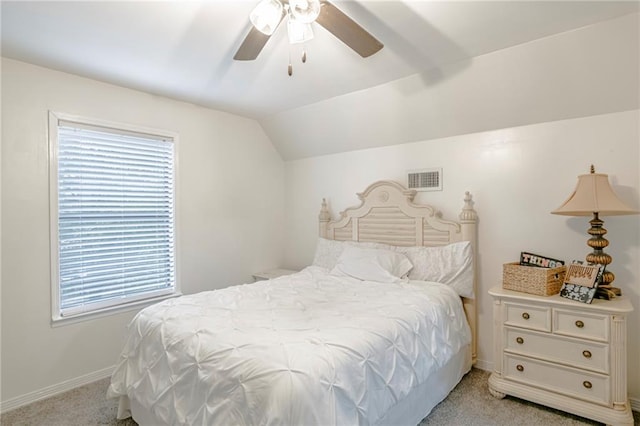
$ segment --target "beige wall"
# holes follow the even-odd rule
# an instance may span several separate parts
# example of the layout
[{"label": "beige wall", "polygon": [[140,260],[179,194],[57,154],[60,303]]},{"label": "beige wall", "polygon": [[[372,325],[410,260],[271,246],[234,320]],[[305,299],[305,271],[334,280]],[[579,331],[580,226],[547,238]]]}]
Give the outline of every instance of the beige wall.
[{"label": "beige wall", "polygon": [[125,326],[136,311],[130,311],[74,324],[51,327],[49,257],[49,208],[47,118],[49,110],[141,126],[171,130],[179,134],[177,170],[178,277],[184,294],[251,281],[251,272],[281,265],[284,194],[284,168],[281,158],[255,121],[10,60],[4,59],[2,65],[2,296],[1,384],[3,408],[107,374],[119,357]]}]

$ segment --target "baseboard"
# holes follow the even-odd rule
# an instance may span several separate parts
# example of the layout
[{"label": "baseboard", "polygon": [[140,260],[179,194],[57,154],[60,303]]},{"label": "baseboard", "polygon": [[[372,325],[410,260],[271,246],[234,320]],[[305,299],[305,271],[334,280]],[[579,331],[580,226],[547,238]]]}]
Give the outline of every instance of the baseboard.
[{"label": "baseboard", "polygon": [[111,366],[106,368],[53,385],[4,401],[0,401],[0,414],[40,400],[48,398],[73,389],[108,377],[113,373],[115,366]]},{"label": "baseboard", "polygon": [[474,367],[485,371],[493,371],[493,362],[488,361],[479,359],[477,359],[475,364]]},{"label": "baseboard", "polygon": [[632,410],[638,412],[640,412],[640,398],[630,398],[630,405]]}]

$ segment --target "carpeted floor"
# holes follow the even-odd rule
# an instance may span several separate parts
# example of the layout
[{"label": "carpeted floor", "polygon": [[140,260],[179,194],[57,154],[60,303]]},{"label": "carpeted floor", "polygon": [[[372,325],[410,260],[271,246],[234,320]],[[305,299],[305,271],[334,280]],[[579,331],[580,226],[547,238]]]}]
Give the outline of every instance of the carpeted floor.
[{"label": "carpeted floor", "polygon": [[[489,394],[487,384],[489,373],[478,369],[473,369],[441,404],[435,407],[431,414],[421,422],[419,426],[438,425],[470,426],[475,425],[513,425],[526,426],[598,425],[599,423],[517,399],[509,397],[501,400],[494,398]],[[105,400],[105,393],[110,379],[104,379],[51,398],[28,405],[3,414],[0,418],[0,426],[20,425],[25,426],[79,426],[102,425],[135,426],[135,422],[130,419],[121,421],[116,420],[116,400]],[[634,413],[635,425],[640,425],[640,413]]]},{"label": "carpeted floor", "polygon": [[[488,384],[489,372],[473,369],[457,386],[444,401],[437,405],[427,418],[423,419],[419,426],[451,425],[478,426],[498,425],[505,426],[517,425],[522,426],[552,426],[587,425],[601,425],[601,423],[549,408],[516,398],[507,396],[503,399],[498,399],[491,396],[488,390]],[[640,425],[640,413],[634,412],[634,426]]]}]

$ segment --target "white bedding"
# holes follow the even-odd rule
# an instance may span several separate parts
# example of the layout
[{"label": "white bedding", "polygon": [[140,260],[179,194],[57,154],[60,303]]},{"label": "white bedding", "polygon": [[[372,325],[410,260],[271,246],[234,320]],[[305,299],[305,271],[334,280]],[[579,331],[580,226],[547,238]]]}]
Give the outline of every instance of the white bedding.
[{"label": "white bedding", "polygon": [[165,424],[203,425],[338,424],[375,424],[380,422],[388,411],[471,342],[471,336],[459,297],[452,288],[441,284],[418,281],[403,283],[376,283],[329,275],[326,269],[312,266],[294,275],[168,300],[142,310],[129,326],[127,339],[108,391],[108,397],[135,398],[136,404]]}]

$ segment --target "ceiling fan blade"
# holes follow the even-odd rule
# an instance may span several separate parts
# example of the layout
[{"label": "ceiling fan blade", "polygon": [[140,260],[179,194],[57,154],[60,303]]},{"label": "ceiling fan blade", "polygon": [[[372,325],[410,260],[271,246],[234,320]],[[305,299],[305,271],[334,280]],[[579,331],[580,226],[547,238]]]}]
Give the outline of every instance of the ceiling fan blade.
[{"label": "ceiling fan blade", "polygon": [[[242,44],[234,56],[233,60],[255,60],[266,44],[270,37],[270,36],[263,33],[254,26],[252,24],[250,31],[245,38]],[[284,8],[283,8],[279,19],[272,32],[275,32],[284,19],[286,12]]]},{"label": "ceiling fan blade", "polygon": [[266,35],[258,30],[252,25],[250,31],[246,37],[233,58],[235,60],[255,60],[271,36]]},{"label": "ceiling fan blade", "polygon": [[379,41],[363,28],[335,6],[331,3],[323,0],[320,13],[316,21],[340,40],[364,58],[372,55],[382,49],[383,44]]}]

